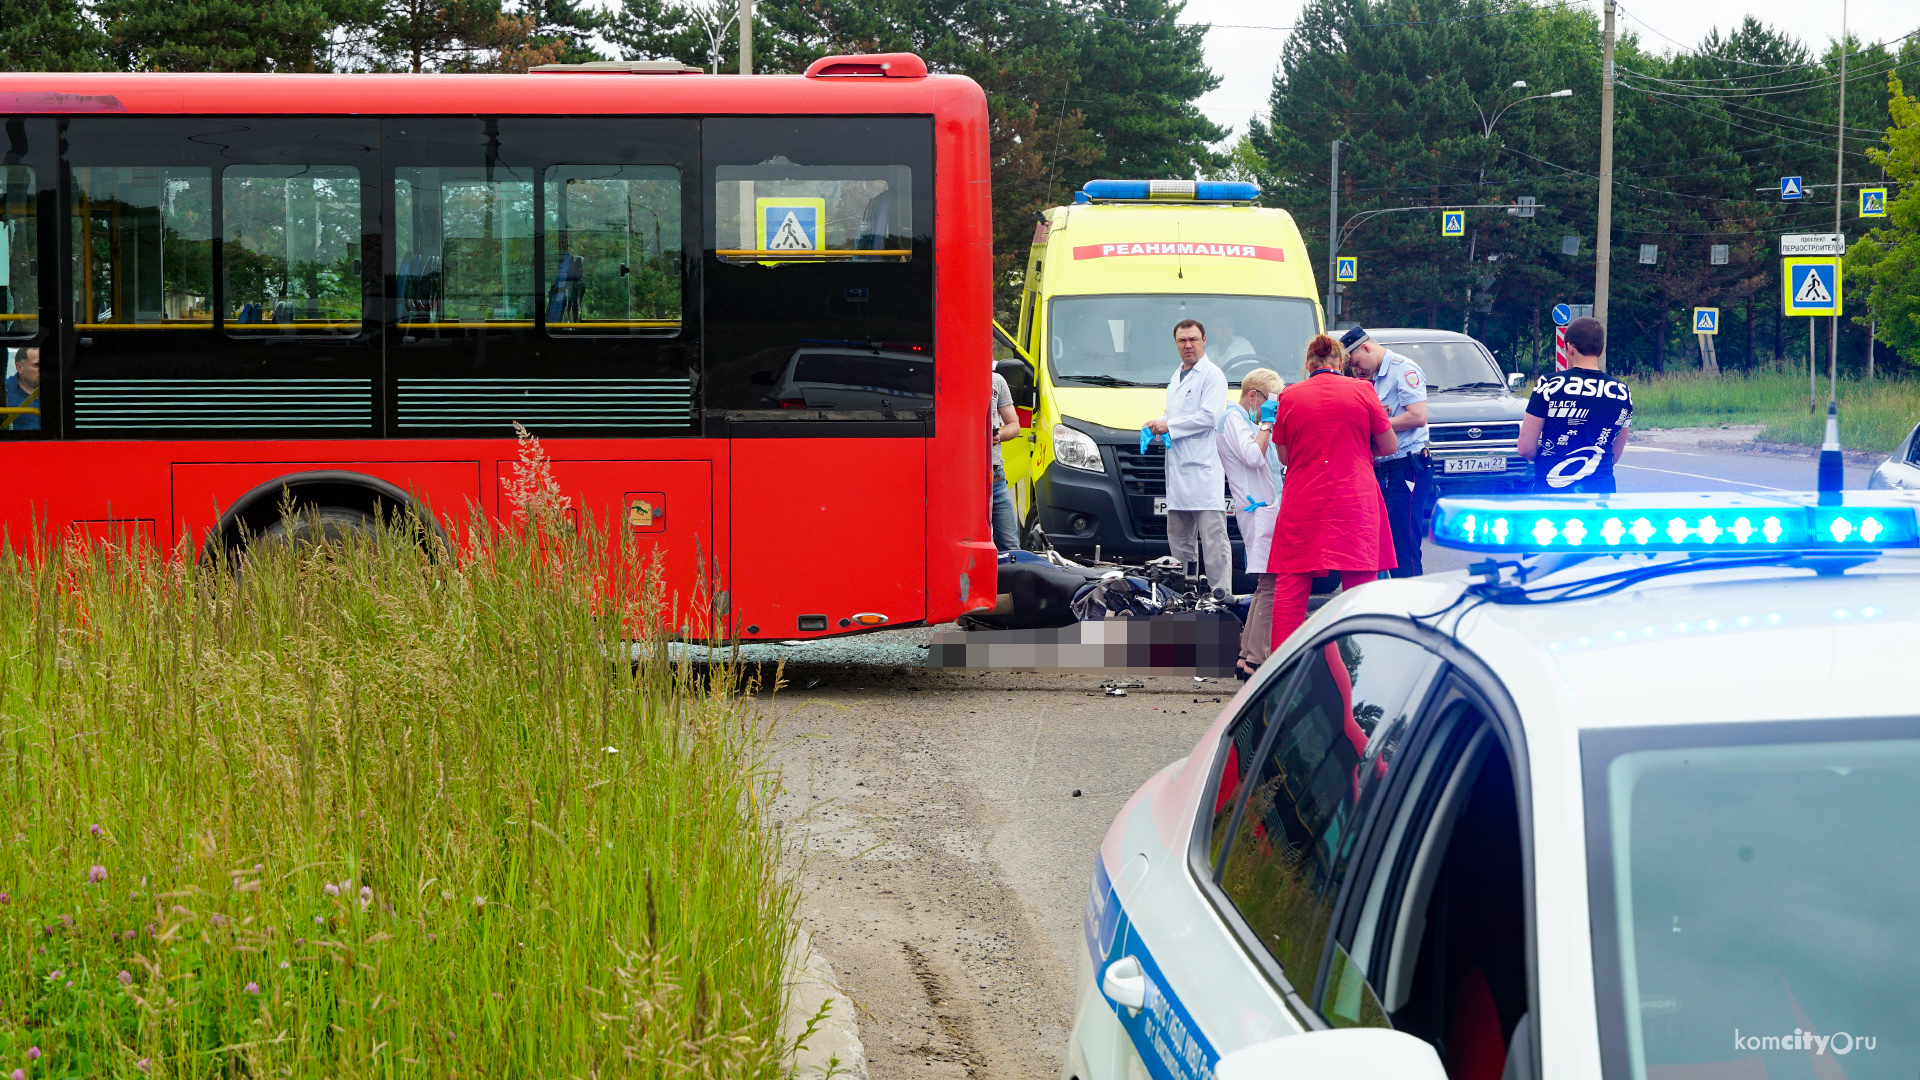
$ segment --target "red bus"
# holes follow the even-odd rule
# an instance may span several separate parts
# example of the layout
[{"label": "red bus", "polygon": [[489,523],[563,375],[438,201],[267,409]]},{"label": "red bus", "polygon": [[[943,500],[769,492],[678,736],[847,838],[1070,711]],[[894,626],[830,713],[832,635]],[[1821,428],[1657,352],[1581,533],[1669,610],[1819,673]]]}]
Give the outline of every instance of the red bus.
[{"label": "red bus", "polygon": [[660,62],[506,75],[0,74],[0,342],[7,360],[8,411],[0,416],[0,524],[17,540],[41,528],[204,546],[275,528],[283,493],[345,525],[415,504],[457,530],[473,509],[499,519],[519,422],[541,439],[572,505],[662,552],[668,590],[684,600],[710,581],[714,633],[779,640],[944,620],[994,603],[984,436],[990,378],[990,210],[985,97],[970,79],[929,74],[917,56],[892,55],[822,59],[803,76],[712,76]]}]

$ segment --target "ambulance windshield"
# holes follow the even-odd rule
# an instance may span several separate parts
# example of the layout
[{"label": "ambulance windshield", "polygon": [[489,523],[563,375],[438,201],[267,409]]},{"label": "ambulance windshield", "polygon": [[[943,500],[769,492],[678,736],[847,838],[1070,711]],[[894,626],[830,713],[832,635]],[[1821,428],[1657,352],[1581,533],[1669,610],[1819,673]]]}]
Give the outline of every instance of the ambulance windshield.
[{"label": "ambulance windshield", "polygon": [[1055,381],[1070,385],[1165,386],[1179,363],[1173,343],[1173,327],[1184,319],[1196,319],[1206,328],[1208,358],[1221,367],[1231,385],[1255,368],[1271,368],[1289,383],[1296,380],[1307,343],[1318,330],[1314,302],[1300,298],[1180,294],[1064,296],[1052,302],[1048,327],[1048,359]]},{"label": "ambulance windshield", "polygon": [[1866,736],[1858,741],[1790,742],[1813,733],[1798,725],[1740,725],[1724,730],[1650,728],[1588,736],[1582,754],[1588,761],[1589,836],[1608,840],[1590,848],[1605,1075],[1879,1080],[1911,1077],[1920,1058],[1920,930],[1920,860],[1915,857],[1912,826],[1920,816],[1920,743],[1909,720],[1822,724],[1825,737]]}]

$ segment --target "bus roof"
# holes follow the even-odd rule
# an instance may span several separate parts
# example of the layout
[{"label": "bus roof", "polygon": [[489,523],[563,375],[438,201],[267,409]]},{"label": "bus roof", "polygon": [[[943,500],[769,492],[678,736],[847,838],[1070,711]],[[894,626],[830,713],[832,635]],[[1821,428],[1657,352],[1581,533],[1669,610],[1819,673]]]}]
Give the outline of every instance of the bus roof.
[{"label": "bus roof", "polygon": [[590,73],[486,74],[29,73],[0,73],[0,115],[65,114],[138,114],[511,115],[682,114],[694,116],[863,113],[933,114],[985,109],[984,94],[970,78],[950,75],[904,78],[841,76]]},{"label": "bus roof", "polygon": [[1054,209],[1047,238],[1051,253],[1044,280],[1049,294],[1180,293],[1254,294],[1311,298],[1317,295],[1315,276],[1298,228],[1286,210],[1246,206],[1173,203],[1157,205],[1130,203],[1081,205]]}]

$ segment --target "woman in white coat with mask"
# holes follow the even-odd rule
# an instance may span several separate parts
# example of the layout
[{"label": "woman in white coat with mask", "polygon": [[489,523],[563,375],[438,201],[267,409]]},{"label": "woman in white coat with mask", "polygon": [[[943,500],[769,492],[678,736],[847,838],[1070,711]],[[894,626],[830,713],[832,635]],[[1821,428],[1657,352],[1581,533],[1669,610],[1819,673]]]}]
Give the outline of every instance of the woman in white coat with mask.
[{"label": "woman in white coat with mask", "polygon": [[1244,547],[1247,570],[1257,582],[1241,638],[1238,671],[1242,680],[1251,676],[1271,653],[1270,635],[1275,583],[1274,576],[1265,572],[1281,497],[1282,480],[1280,463],[1271,443],[1271,419],[1262,420],[1263,407],[1277,398],[1285,383],[1275,371],[1262,366],[1242,376],[1239,402],[1227,408],[1215,436]]}]

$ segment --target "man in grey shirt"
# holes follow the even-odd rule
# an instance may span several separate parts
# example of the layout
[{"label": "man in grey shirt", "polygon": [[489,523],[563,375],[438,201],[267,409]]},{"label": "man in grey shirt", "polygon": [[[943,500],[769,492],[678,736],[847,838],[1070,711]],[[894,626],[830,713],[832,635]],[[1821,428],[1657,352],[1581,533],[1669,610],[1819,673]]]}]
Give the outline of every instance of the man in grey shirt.
[{"label": "man in grey shirt", "polygon": [[992,375],[992,398],[989,424],[992,476],[991,525],[996,549],[1002,552],[1016,550],[1019,546],[1016,519],[1000,444],[1020,436],[1020,427],[1009,384],[996,370]]}]

